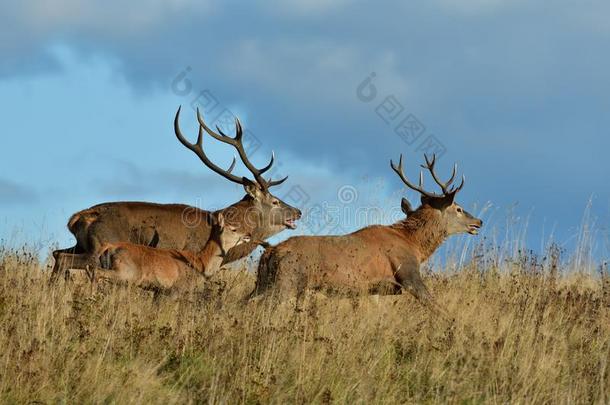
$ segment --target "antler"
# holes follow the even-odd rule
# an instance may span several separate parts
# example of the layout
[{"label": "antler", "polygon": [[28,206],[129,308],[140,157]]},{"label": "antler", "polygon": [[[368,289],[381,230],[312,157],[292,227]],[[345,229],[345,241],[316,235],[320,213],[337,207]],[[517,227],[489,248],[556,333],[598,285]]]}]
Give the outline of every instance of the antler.
[{"label": "antler", "polygon": [[229,180],[236,183],[244,185],[243,178],[232,174],[236,161],[235,156],[229,168],[225,170],[216,165],[208,158],[203,149],[203,129],[200,125],[197,141],[195,144],[189,142],[182,134],[179,124],[179,118],[181,110],[181,105],[176,114],[174,122],[175,133],[178,139],[185,147],[194,152],[207,167]]},{"label": "antler", "polygon": [[226,135],[217,127],[220,134],[213,131],[206,125],[200,112],[197,108],[197,116],[199,124],[199,130],[197,142],[194,144],[188,142],[182,134],[179,125],[179,117],[181,110],[181,105],[176,114],[174,122],[174,127],[177,138],[183,145],[195,153],[207,167],[229,180],[236,183],[244,185],[246,180],[242,177],[232,174],[236,161],[234,157],[229,169],[225,170],[214,164],[206,155],[203,149],[203,131],[207,132],[212,137],[222,142],[235,147],[243,163],[254,176],[255,180],[264,191],[267,191],[269,188],[283,183],[288,177],[274,181],[270,179],[266,181],[262,175],[270,169],[274,163],[275,157],[273,151],[270,163],[261,169],[258,169],[250,162],[248,158],[242,142],[243,132],[241,124],[237,117],[235,121],[236,127],[236,134],[234,138]]},{"label": "antler", "polygon": [[275,158],[274,152],[273,151],[270,161],[265,167],[258,169],[250,162],[248,158],[242,142],[243,136],[243,130],[239,118],[235,117],[235,122],[236,132],[234,137],[227,136],[217,125],[216,129],[220,132],[218,134],[208,127],[198,109],[197,110],[197,118],[201,128],[202,128],[211,136],[219,141],[233,146],[237,151],[242,161],[246,167],[253,175],[256,181],[264,191],[271,187],[282,184],[289,177],[274,181],[270,179],[266,180],[261,176],[273,166]]},{"label": "antler", "polygon": [[452,176],[448,181],[444,183],[439,179],[434,170],[434,168],[436,161],[436,157],[434,154],[431,161],[425,154],[426,166],[422,165],[422,167],[429,170],[436,183],[441,187],[443,194],[438,194],[424,190],[423,187],[423,174],[420,170],[419,183],[418,187],[408,180],[403,170],[403,156],[401,153],[398,166],[397,167],[391,159],[391,167],[399,176],[405,185],[412,189],[429,198],[443,198],[449,195],[454,195],[464,187],[465,177],[462,175],[462,181],[459,187],[450,189],[448,188],[453,182],[455,178],[457,170],[457,165],[454,166]]},{"label": "antler", "polygon": [[440,180],[435,172],[434,168],[436,161],[436,155],[433,153],[431,161],[425,153],[424,155],[427,165],[421,165],[421,167],[429,170],[434,181],[440,186],[442,190],[444,195],[454,194],[461,190],[464,185],[465,180],[465,176],[463,174],[461,184],[456,188],[449,189],[449,186],[454,182],[457,171],[457,164],[454,164],[451,177],[448,181],[444,183]]}]

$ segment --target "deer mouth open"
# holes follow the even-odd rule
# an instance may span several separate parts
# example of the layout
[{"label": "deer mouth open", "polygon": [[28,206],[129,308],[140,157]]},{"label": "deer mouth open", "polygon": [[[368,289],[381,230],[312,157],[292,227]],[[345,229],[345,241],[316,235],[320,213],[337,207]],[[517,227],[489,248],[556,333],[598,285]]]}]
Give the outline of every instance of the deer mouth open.
[{"label": "deer mouth open", "polygon": [[289,229],[293,230],[297,229],[297,219],[287,219],[284,224]]},{"label": "deer mouth open", "polygon": [[479,230],[481,226],[477,224],[470,224],[468,227],[468,228],[467,232],[472,235],[478,235],[479,231]]}]

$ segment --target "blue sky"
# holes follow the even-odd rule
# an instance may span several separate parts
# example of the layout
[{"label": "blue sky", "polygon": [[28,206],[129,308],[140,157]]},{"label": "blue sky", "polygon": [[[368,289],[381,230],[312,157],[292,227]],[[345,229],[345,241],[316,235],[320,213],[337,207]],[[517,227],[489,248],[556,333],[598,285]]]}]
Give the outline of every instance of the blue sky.
[{"label": "blue sky", "polygon": [[[190,105],[200,105],[212,123],[227,111],[238,116],[260,145],[253,157],[259,165],[275,150],[280,172],[291,176],[276,195],[294,200],[297,186],[305,208],[339,208],[339,226],[309,225],[322,233],[349,231],[377,218],[354,220],[354,212],[363,207],[381,207],[380,223],[393,221],[402,194],[414,199],[389,168],[389,159],[405,153],[407,173],[414,178],[425,147],[432,140],[443,153],[439,167],[448,171],[455,160],[468,180],[458,201],[475,212],[488,204],[485,216],[502,231],[508,214],[528,221],[528,238],[534,249],[551,233],[567,247],[574,239],[589,200],[601,247],[607,250],[610,209],[609,175],[610,73],[610,4],[602,1],[568,2],[477,0],[385,1],[379,2],[306,0],[236,2],[208,0],[134,1],[129,3],[67,0],[48,2],[38,0],[0,6],[0,98],[3,129],[0,180],[0,238],[13,243],[70,244],[71,238],[64,225],[71,213],[99,202],[123,200],[181,202],[213,209],[240,199],[243,191],[210,172],[174,139],[171,122],[178,106],[184,104],[183,129],[195,136],[195,117]],[[406,119],[416,120],[421,129],[401,138],[394,130]],[[209,142],[210,153],[221,163],[229,163],[232,151]],[[358,86],[373,73],[374,99],[366,102]]]}]

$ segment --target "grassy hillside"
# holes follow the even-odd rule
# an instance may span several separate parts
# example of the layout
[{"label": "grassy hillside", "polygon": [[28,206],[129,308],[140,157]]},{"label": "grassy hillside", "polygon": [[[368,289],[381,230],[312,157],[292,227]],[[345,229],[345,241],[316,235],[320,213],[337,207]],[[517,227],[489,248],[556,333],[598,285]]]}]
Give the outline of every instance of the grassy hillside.
[{"label": "grassy hillside", "polygon": [[208,284],[202,283],[184,296],[153,299],[151,292],[101,284],[93,296],[86,280],[49,286],[46,266],[26,251],[1,251],[0,262],[0,402],[155,403],[215,402],[238,403],[315,403],[494,402],[609,402],[610,394],[608,362],[610,354],[610,283],[599,275],[564,274],[555,260],[513,260],[500,271],[493,263],[480,258],[458,273],[426,276],[426,283],[453,320],[438,319],[409,296],[330,299],[311,297],[296,310],[294,303],[275,304],[270,302],[244,304],[243,298],[253,286],[253,278],[244,272],[228,271]]}]

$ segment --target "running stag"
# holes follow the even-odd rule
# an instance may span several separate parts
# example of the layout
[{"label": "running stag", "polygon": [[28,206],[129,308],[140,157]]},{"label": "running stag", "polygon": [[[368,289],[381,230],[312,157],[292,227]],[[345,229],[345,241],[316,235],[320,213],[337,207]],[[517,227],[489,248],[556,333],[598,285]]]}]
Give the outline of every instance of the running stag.
[{"label": "running stag", "polygon": [[389,226],[376,225],[367,227],[350,234],[341,236],[305,236],[293,237],[278,245],[267,249],[259,265],[256,288],[252,295],[275,293],[283,299],[293,296],[299,296],[307,289],[328,292],[370,293],[379,292],[399,293],[403,288],[425,303],[434,304],[432,297],[421,278],[420,267],[450,235],[461,233],[477,234],[483,222],[467,212],[455,202],[456,194],[464,187],[464,177],[459,187],[451,187],[456,177],[457,165],[453,169],[453,173],[447,182],[441,182],[435,171],[436,156],[430,159],[426,156],[426,165],[422,167],[429,170],[433,179],[443,191],[439,194],[423,190],[423,173],[420,173],[419,185],[412,184],[403,173],[402,156],[398,165],[391,161],[391,166],[406,186],[421,193],[421,206],[414,211],[405,199],[401,205],[408,218]]}]

